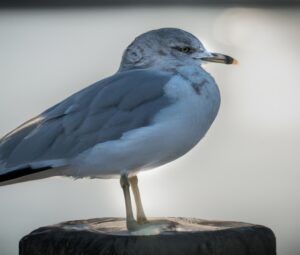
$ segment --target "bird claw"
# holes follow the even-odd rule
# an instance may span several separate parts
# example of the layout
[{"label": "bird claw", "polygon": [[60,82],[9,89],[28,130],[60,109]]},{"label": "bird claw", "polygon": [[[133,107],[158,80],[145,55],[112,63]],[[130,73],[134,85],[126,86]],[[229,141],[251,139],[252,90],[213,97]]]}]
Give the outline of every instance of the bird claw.
[{"label": "bird claw", "polygon": [[155,234],[165,231],[171,230],[174,229],[174,222],[167,220],[154,220],[148,221],[147,219],[143,219],[142,223],[141,221],[138,222],[134,220],[135,221],[131,221],[127,222],[127,228],[129,232],[132,232],[136,234],[140,234],[144,235]]},{"label": "bird claw", "polygon": [[138,218],[137,221],[138,224],[146,224],[150,222],[146,219],[148,218],[142,217],[140,218]]}]

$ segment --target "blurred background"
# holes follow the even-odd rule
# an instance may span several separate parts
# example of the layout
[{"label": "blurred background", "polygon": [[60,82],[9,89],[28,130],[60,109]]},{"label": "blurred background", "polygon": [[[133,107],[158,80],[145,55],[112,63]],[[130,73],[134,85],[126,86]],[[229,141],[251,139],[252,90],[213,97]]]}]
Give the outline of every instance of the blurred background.
[{"label": "blurred background", "polygon": [[[300,222],[299,218],[300,200],[300,76],[299,71],[300,49],[300,14],[299,1],[251,1],[205,2],[187,1],[185,5],[179,5],[179,1],[166,1],[161,5],[134,4],[138,1],[104,3],[89,0],[86,7],[78,1],[43,1],[43,5],[35,1],[26,1],[27,5],[12,1],[1,1],[0,19],[0,136],[4,135],[23,122],[38,114],[59,101],[90,84],[116,72],[124,49],[137,35],[149,30],[164,27],[176,27],[184,29],[196,35],[209,50],[230,55],[238,59],[240,64],[236,66],[210,64],[205,67],[216,79],[222,93],[222,103],[219,115],[208,133],[198,146],[185,156],[160,168],[140,175],[140,185],[146,213],[150,216],[176,216],[247,222],[266,225],[273,230],[277,238],[277,248],[280,255],[300,255]],[[73,180],[54,178],[0,188],[0,255],[17,255],[19,239],[38,227],[68,220],[110,216],[125,217],[125,209],[122,191],[117,180]]]}]

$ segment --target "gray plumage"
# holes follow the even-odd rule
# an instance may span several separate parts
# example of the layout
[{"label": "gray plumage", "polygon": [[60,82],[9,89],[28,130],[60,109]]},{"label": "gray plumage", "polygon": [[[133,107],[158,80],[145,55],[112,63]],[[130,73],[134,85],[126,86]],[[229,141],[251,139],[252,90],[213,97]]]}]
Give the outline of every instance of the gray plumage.
[{"label": "gray plumage", "polygon": [[98,82],[73,95],[56,105],[47,110],[40,115],[21,126],[0,140],[0,174],[23,167],[38,161],[48,161],[60,159],[67,159],[82,152],[98,143],[118,139],[127,131],[147,125],[151,122],[152,117],[159,111],[171,103],[169,99],[164,95],[164,86],[170,78],[170,74],[165,72],[154,72],[150,70],[136,70],[120,72],[108,78]]}]

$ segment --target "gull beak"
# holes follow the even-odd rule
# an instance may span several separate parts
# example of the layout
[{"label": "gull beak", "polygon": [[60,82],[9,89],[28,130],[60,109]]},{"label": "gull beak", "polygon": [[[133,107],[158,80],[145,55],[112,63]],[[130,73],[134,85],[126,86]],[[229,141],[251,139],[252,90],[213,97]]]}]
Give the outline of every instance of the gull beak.
[{"label": "gull beak", "polygon": [[218,53],[210,53],[210,56],[206,56],[201,58],[201,60],[209,62],[221,63],[226,64],[238,64],[238,61],[235,59],[227,55],[222,54]]}]

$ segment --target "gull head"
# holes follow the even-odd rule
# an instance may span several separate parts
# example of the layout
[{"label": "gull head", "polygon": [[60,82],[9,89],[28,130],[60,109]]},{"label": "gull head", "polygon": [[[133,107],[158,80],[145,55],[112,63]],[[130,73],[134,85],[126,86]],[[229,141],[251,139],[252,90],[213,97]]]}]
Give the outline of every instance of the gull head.
[{"label": "gull head", "polygon": [[185,65],[200,65],[206,62],[212,62],[228,64],[237,64],[236,60],[226,55],[218,53],[213,53],[206,50],[202,43],[192,34],[183,30],[175,28],[160,28],[162,29],[152,30],[142,34],[135,39],[126,49],[123,55],[120,70],[124,70],[142,68],[147,68],[168,69]]}]

